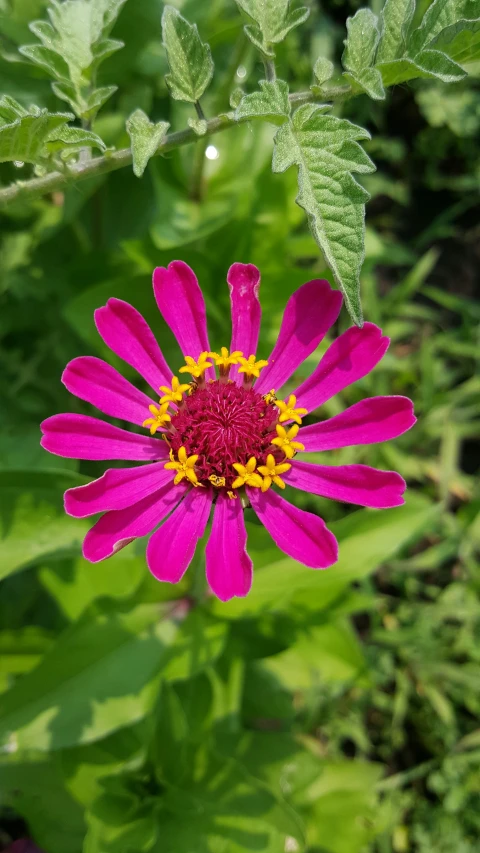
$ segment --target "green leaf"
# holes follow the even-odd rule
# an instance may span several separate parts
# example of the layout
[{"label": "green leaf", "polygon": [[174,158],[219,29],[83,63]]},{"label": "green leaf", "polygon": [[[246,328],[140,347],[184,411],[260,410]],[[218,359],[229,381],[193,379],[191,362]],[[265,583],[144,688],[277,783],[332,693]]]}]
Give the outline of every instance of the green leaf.
[{"label": "green leaf", "polygon": [[444,29],[453,25],[464,19],[473,20],[480,18],[480,5],[479,0],[434,0],[427,10],[420,26],[414,31],[409,39],[407,47],[410,56],[415,56]]},{"label": "green leaf", "polygon": [[0,125],[0,162],[15,161],[37,163],[41,158],[45,143],[55,129],[68,122],[74,117],[70,114],[60,113],[49,113],[45,110],[37,115],[26,115],[10,124]]},{"label": "green leaf", "polygon": [[46,141],[45,146],[49,153],[60,151],[65,152],[65,158],[80,150],[85,147],[94,147],[103,152],[106,150],[106,146],[102,139],[94,132],[77,127],[66,126],[62,126],[51,133]]},{"label": "green leaf", "polygon": [[417,54],[415,58],[415,63],[418,68],[432,76],[448,83],[459,81],[465,77],[466,73],[463,68],[448,57],[447,55],[436,50],[426,49]]},{"label": "green leaf", "polygon": [[62,80],[62,79],[69,80],[69,71],[67,63],[59,54],[45,46],[36,44],[38,45],[27,45],[19,47],[19,52],[26,58],[37,65],[43,68],[55,79]]},{"label": "green leaf", "polygon": [[381,12],[381,36],[377,51],[376,62],[387,62],[398,58],[402,56],[405,50],[408,32],[415,10],[415,0],[387,0]]},{"label": "green leaf", "polygon": [[134,174],[138,177],[142,176],[150,159],[155,153],[161,141],[165,135],[170,125],[166,122],[161,121],[156,124],[151,122],[143,110],[137,109],[127,120],[126,125],[127,131],[130,138],[133,158],[133,168]]},{"label": "green leaf", "polygon": [[284,40],[290,30],[304,22],[308,18],[309,9],[305,7],[290,10],[290,0],[236,0],[237,4],[254,23],[254,26],[246,25],[245,31],[250,40],[267,56],[274,56],[271,46]]},{"label": "green leaf", "polygon": [[342,58],[343,66],[349,71],[356,73],[372,66],[375,58],[375,54],[380,35],[378,27],[378,19],[368,8],[358,10],[354,17],[347,19],[347,38],[345,42],[345,49]]},{"label": "green leaf", "polygon": [[463,79],[467,73],[460,66],[450,60],[446,54],[441,54],[436,51],[424,51],[414,59],[404,58],[385,63],[381,63],[378,67],[381,73],[383,82],[386,87],[418,78],[431,79],[440,79],[444,81],[451,82]]},{"label": "green leaf", "polygon": [[205,91],[213,76],[214,66],[209,46],[201,41],[196,24],[190,24],[174,7],[166,5],[162,17],[162,25],[163,43],[166,50],[171,74],[166,75],[166,81],[173,98],[193,103],[198,101]]},{"label": "green leaf", "polygon": [[290,114],[291,110],[288,95],[289,93],[288,84],[280,79],[273,82],[263,80],[259,81],[260,91],[254,92],[243,97],[235,112],[235,120],[251,118],[263,118],[275,124],[283,124],[285,120]]},{"label": "green leaf", "polygon": [[36,669],[29,673],[0,699],[0,751],[2,742],[6,750],[53,750],[95,741],[118,729],[142,719],[153,707],[161,678],[174,680],[190,677],[212,662],[222,649],[225,636],[225,625],[209,622],[203,614],[191,614],[181,625],[168,619],[162,619],[158,604],[140,606],[125,614],[112,612],[87,615],[64,633]]},{"label": "green leaf", "polygon": [[196,119],[190,117],[187,122],[189,127],[195,132],[197,136],[205,136],[208,128],[207,121],[203,119]]},{"label": "green leaf", "polygon": [[[16,121],[19,118],[33,114],[33,110],[28,111],[15,99],[8,95],[3,95],[0,99],[0,126],[4,124],[9,124]],[[37,115],[41,112],[38,108],[37,110]]]},{"label": "green leaf", "polygon": [[0,564],[0,578],[33,564],[51,554],[78,551],[86,528],[85,522],[75,520],[65,515],[63,504],[63,491],[71,487],[84,484],[85,479],[71,472],[57,470],[53,471],[0,471],[0,546],[2,557]]},{"label": "green leaf", "polygon": [[314,73],[317,84],[321,85],[328,81],[332,76],[334,72],[334,65],[328,58],[321,57],[316,60],[314,67]]},{"label": "green leaf", "polygon": [[373,100],[381,100],[385,99],[385,90],[383,85],[381,72],[376,68],[368,68],[353,75],[345,71],[344,76],[351,83],[353,90],[361,91],[367,93]]},{"label": "green leaf", "polygon": [[480,59],[480,20],[473,21],[461,20],[444,29],[430,42],[429,47],[442,52],[447,55],[456,62],[463,65]]},{"label": "green leaf", "polygon": [[351,172],[368,173],[376,169],[357,141],[370,138],[367,131],[345,120],[324,113],[327,108],[308,104],[296,110],[291,120],[277,131],[272,166],[274,172],[283,172],[292,165],[297,165],[299,189],[297,203],[306,211],[312,232],[344,295],[348,310],[355,323],[362,325],[359,275],[364,256],[364,206],[369,197],[367,193],[352,176]]}]

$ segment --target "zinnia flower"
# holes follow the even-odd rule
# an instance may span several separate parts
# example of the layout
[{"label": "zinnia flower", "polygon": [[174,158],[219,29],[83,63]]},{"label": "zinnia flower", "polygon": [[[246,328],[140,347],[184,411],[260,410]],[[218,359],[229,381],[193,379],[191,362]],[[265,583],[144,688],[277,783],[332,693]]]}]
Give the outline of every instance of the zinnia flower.
[{"label": "zinnia flower", "polygon": [[369,373],[385,354],[390,340],[372,323],[350,328],[332,343],[309,378],[283,400],[281,391],[304,360],[313,352],[339,315],[343,297],[324,280],[311,280],[298,289],[287,302],[277,342],[268,358],[256,357],[261,315],[258,297],[260,274],[255,265],[235,263],[228,272],[232,314],[231,348],[212,353],[208,340],[204,300],[194,273],[184,262],[178,261],[154,271],[153,286],[159,310],[180,344],[186,363],[173,375],[146,320],[129,304],[113,297],[94,313],[99,334],[114,353],[138,371],[159,398],[154,402],[102,359],[89,356],[76,358],[67,365],[62,380],[69,391],[104,413],[145,428],[150,434],[136,434],[83,414],[58,414],[43,421],[42,447],[62,457],[90,460],[130,460],[147,463],[142,466],[107,470],[98,480],[65,492],[65,512],[77,518],[104,513],[86,535],[82,552],[88,561],[102,561],[138,537],[153,533],[147,547],[147,565],[157,579],[174,583],[182,578],[204,533],[214,503],[211,532],[206,549],[206,576],[211,589],[222,600],[247,594],[252,584],[252,563],[247,553],[243,508],[248,502],[281,550],[310,568],[325,568],[337,562],[338,543],[321,518],[291,504],[281,494],[286,485],[328,498],[379,509],[401,505],[406,484],[400,475],[357,464],[333,467],[301,461],[301,454],[385,441],[401,435],[415,423],[411,400],[401,396],[375,397],[358,402],[332,418],[302,427],[302,419],[347,386]]}]

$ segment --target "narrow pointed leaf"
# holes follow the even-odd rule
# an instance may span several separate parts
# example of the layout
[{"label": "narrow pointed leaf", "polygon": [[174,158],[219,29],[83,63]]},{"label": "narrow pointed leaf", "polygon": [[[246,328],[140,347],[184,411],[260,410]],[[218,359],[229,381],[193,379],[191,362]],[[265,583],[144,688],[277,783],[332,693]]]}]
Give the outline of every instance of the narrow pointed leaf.
[{"label": "narrow pointed leaf", "polygon": [[165,78],[173,98],[194,103],[200,99],[211,80],[213,75],[214,66],[209,46],[201,41],[196,24],[190,24],[176,9],[167,5],[164,10],[162,20],[163,43],[167,53],[170,72]]}]

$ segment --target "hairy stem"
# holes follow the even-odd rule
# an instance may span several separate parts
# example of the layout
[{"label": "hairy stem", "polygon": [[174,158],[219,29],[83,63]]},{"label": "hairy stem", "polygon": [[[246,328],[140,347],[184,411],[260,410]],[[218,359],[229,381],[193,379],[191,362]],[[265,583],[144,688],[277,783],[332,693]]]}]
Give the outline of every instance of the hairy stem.
[{"label": "hairy stem", "polygon": [[273,59],[265,58],[264,61],[266,80],[272,82],[276,81],[276,72],[275,63]]},{"label": "hairy stem", "polygon": [[[129,147],[110,154],[92,158],[85,163],[80,162],[67,168],[63,172],[57,171],[26,181],[19,181],[0,190],[0,209],[18,200],[32,199],[56,191],[65,189],[71,184],[88,178],[102,175],[132,165],[132,153]],[[290,101],[294,105],[310,102],[323,102],[347,97],[352,94],[349,87],[342,86],[322,90],[321,95],[315,95],[310,91],[290,95]],[[168,134],[159,145],[154,157],[185,145],[199,141],[195,132],[189,128]],[[207,121],[207,136],[212,135],[240,123],[236,121],[233,112],[226,115],[218,116]],[[242,122],[249,119],[241,119]]]}]

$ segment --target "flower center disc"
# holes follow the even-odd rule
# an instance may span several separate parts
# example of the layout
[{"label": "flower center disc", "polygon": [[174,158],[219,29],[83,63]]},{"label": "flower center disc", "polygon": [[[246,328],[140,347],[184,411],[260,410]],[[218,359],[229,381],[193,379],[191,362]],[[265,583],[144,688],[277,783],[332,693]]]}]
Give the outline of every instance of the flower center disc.
[{"label": "flower center disc", "polygon": [[231,381],[212,380],[185,397],[183,405],[171,418],[172,431],[167,437],[176,457],[181,446],[185,447],[188,456],[197,454],[199,458],[195,465],[198,480],[207,486],[210,477],[225,478],[225,489],[230,489],[237,476],[232,464],[237,463],[245,465],[252,456],[263,462],[269,453],[281,456],[271,442],[276,436],[275,428],[278,421],[278,409],[251,388],[240,387]]}]

